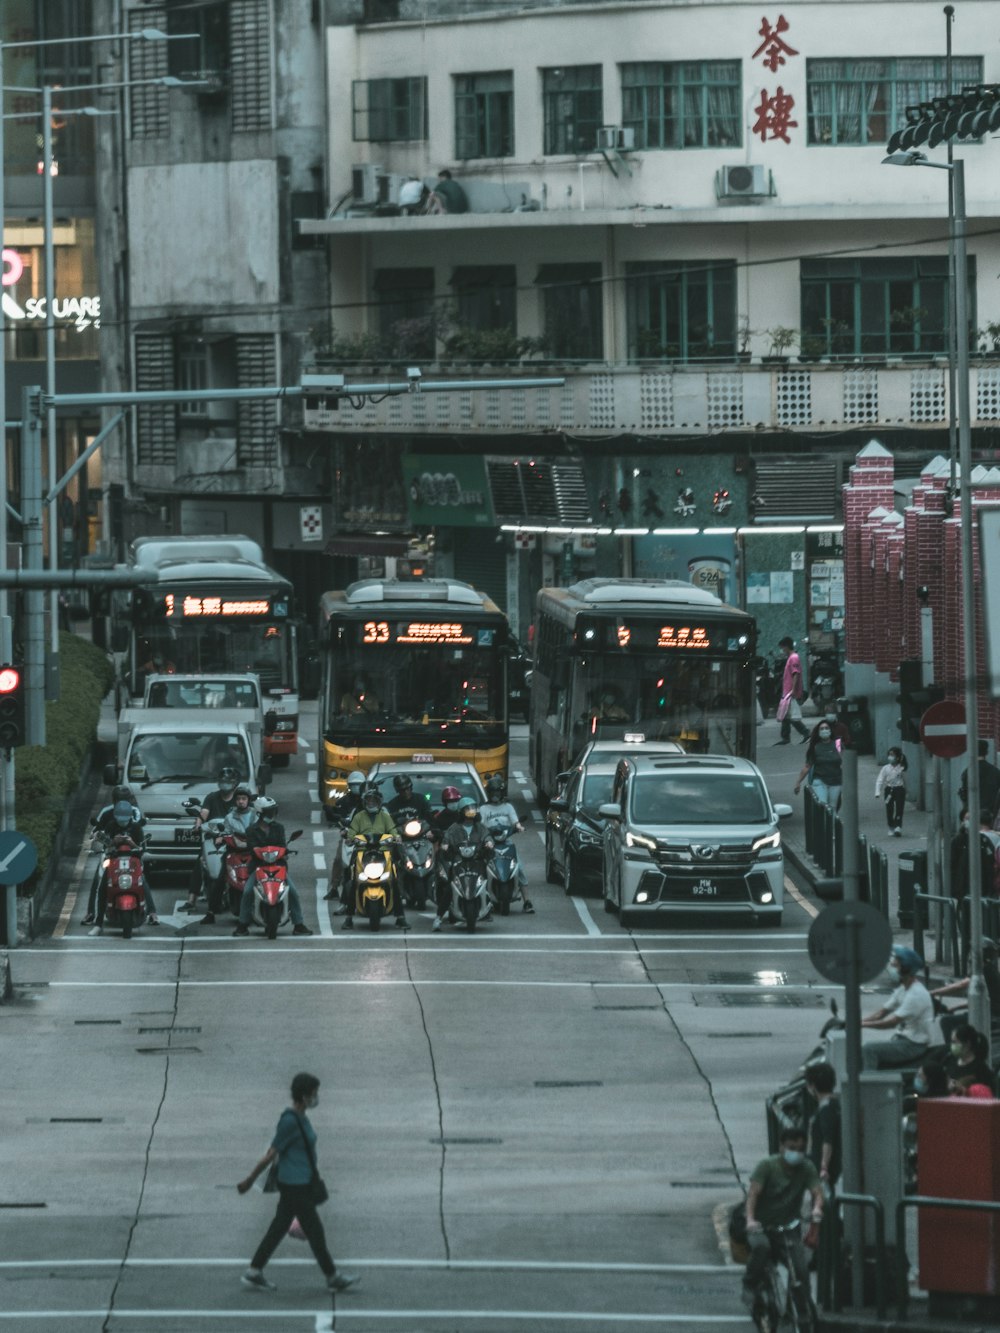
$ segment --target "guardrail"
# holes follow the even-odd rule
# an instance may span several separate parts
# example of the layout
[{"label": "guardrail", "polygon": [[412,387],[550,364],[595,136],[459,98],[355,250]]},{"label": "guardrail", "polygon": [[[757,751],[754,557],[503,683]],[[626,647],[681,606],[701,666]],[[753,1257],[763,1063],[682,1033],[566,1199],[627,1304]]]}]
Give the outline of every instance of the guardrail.
[{"label": "guardrail", "polygon": [[886,1284],[885,1208],[881,1200],[872,1195],[841,1193],[831,1198],[829,1208],[833,1220],[832,1239],[829,1249],[824,1249],[825,1263],[821,1265],[818,1287],[823,1307],[839,1312],[843,1307],[838,1288],[838,1278],[841,1268],[842,1244],[842,1227],[841,1208],[845,1205],[871,1209],[874,1215],[875,1239],[875,1298],[877,1318],[884,1319],[887,1307]]},{"label": "guardrail", "polygon": [[[840,817],[827,805],[817,799],[810,788],[806,787],[803,792],[804,800],[805,844],[807,853],[828,880],[840,880],[843,870],[843,826]],[[861,870],[860,897],[874,906],[888,919],[889,913],[889,876],[887,855],[861,835],[858,841],[858,863]]]},{"label": "guardrail", "polygon": [[923,903],[938,903],[945,918],[942,954],[935,962],[946,964],[953,964],[958,970],[961,958],[965,956],[960,950],[960,939],[958,919],[957,901],[950,897],[916,891],[914,896],[913,949],[922,958],[926,957],[924,949],[924,931],[930,929],[930,916],[928,907],[925,923]]}]

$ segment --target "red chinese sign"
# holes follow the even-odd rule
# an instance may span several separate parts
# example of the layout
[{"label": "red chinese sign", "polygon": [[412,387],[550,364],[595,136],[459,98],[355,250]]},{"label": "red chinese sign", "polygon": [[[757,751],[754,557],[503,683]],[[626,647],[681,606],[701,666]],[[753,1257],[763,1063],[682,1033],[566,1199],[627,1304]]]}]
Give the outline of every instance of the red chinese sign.
[{"label": "red chinese sign", "polygon": [[[756,108],[756,119],[752,133],[760,137],[763,142],[778,140],[790,144],[789,129],[798,127],[798,122],[791,118],[795,104],[794,97],[779,85],[773,94],[769,94],[766,89],[762,89],[759,104]],[[788,31],[790,26],[784,15],[779,15],[776,24],[772,25],[766,17],[762,18],[759,36],[763,39],[753,54],[753,59],[762,58],[762,63],[774,73],[786,63],[786,57],[798,56],[799,52],[788,43],[782,35]]]}]

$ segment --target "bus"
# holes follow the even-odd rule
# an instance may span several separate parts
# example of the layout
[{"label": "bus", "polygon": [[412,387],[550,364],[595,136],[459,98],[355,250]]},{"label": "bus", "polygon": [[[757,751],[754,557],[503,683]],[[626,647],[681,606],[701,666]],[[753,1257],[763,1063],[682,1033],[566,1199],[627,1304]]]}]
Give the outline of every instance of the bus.
[{"label": "bus", "polygon": [[555,794],[558,774],[568,769],[589,740],[676,740],[689,752],[754,756],[756,731],[755,656],[756,625],[752,616],[719,600],[713,593],[680,580],[591,578],[564,588],[545,588],[538,594],[531,706],[531,771],[539,797],[545,802]]},{"label": "bus", "polygon": [[508,758],[507,662],[511,647],[506,616],[491,600],[468,584],[452,579],[366,579],[321,598],[319,640],[323,668],[319,700],[320,745],[324,756],[319,776],[321,799],[330,815],[351,771],[368,771],[376,762],[403,761],[410,763],[465,760],[473,764],[484,781],[496,774],[506,777]]},{"label": "bus", "polygon": [[260,681],[265,720],[264,754],[280,765],[298,752],[299,711],[297,633],[292,582],[265,564],[261,547],[249,537],[236,536],[146,537],[135,540],[129,548],[127,568],[150,572],[150,582],[115,596],[111,642],[117,653],[119,673],[118,707],[143,699],[146,677],[153,673],[182,674],[255,673]]}]

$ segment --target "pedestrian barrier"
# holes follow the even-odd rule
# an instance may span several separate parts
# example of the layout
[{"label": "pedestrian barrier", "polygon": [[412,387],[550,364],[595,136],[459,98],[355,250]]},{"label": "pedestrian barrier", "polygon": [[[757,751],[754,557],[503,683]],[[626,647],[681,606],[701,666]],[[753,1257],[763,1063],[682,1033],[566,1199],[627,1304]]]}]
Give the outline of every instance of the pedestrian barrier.
[{"label": "pedestrian barrier", "polygon": [[[906,1231],[905,1212],[907,1208],[920,1206],[956,1210],[975,1210],[1000,1213],[1000,1202],[991,1201],[944,1199],[911,1194],[898,1200],[895,1211],[896,1254],[902,1257],[905,1253]],[[896,1279],[896,1306],[900,1320],[905,1319],[908,1310],[909,1294],[907,1264],[902,1260],[897,1264]]]},{"label": "pedestrian barrier", "polygon": [[943,947],[941,957],[936,959],[937,963],[948,964],[953,963],[957,969],[961,958],[959,939],[959,926],[956,900],[946,896],[923,893],[918,887],[913,896],[914,901],[913,922],[913,949],[922,958],[926,957],[924,949],[924,931],[930,927],[929,908],[925,909],[923,904],[938,903],[944,915]]},{"label": "pedestrian barrier", "polygon": [[832,1223],[829,1245],[821,1247],[818,1280],[818,1291],[823,1308],[839,1312],[843,1307],[838,1279],[841,1271],[843,1250],[843,1229],[841,1210],[844,1205],[871,1209],[874,1215],[875,1241],[875,1260],[874,1273],[876,1313],[879,1319],[885,1319],[887,1305],[885,1278],[887,1272],[885,1238],[885,1210],[882,1201],[873,1195],[841,1193],[834,1196],[827,1204]]},{"label": "pedestrian barrier", "polygon": [[[804,818],[806,834],[806,851],[821,872],[821,878],[836,880],[842,878],[844,861],[844,836],[842,819],[830,807],[816,798],[808,786],[804,791]],[[889,881],[888,858],[885,852],[869,844],[865,835],[858,838],[859,895],[862,900],[869,901],[887,918],[889,914]],[[817,891],[824,897],[828,897],[837,886],[817,884]]]}]

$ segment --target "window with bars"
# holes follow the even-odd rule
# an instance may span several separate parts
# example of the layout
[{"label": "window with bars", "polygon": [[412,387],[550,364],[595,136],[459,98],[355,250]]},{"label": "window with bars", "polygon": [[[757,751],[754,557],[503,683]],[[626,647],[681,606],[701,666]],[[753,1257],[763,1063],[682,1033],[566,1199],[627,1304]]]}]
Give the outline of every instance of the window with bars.
[{"label": "window with bars", "polygon": [[589,153],[595,150],[598,130],[603,123],[603,74],[601,65],[589,65],[542,69],[542,84],[544,127],[544,153],[548,155]]},{"label": "window with bars", "polygon": [[415,77],[357,80],[352,83],[352,136],[355,141],[423,141],[428,137],[427,103],[427,78]]},{"label": "window with bars", "polygon": [[741,110],[741,61],[714,61],[710,62],[647,62],[621,65],[623,125],[634,130],[636,149],[672,149],[739,146],[742,141]]},{"label": "window with bars", "polygon": [[[166,138],[169,131],[169,94],[166,88],[151,84],[146,81],[164,77],[168,72],[168,43],[160,41],[138,41],[130,42],[129,66],[132,83],[128,89],[129,107],[129,132],[132,139]],[[162,8],[147,7],[140,11],[130,9],[128,18],[129,30],[134,32],[150,26],[163,31],[166,27],[166,11]]]},{"label": "window with bars", "polygon": [[[948,302],[948,256],[915,256],[896,258],[802,260],[800,270],[801,329],[816,353],[833,355],[928,353],[945,352]],[[975,256],[969,256],[967,269],[969,292],[970,329],[975,330]]]},{"label": "window with bars", "polygon": [[272,120],[271,107],[271,54],[272,46],[268,0],[232,0],[229,14],[231,65],[231,109],[233,132],[250,132],[270,128]]},{"label": "window with bars", "polygon": [[513,72],[509,71],[455,75],[455,154],[457,159],[510,157],[514,151],[513,114]]},{"label": "window with bars", "polygon": [[[905,108],[948,93],[945,57],[911,57],[890,59],[807,59],[808,143],[812,145],[853,145],[886,142],[894,130],[905,124]],[[952,90],[960,90],[964,85],[981,83],[983,76],[983,60],[979,57],[953,57]]]},{"label": "window with bars", "polygon": [[[141,404],[137,409],[136,457],[139,465],[168,465],[176,462],[177,433],[176,409],[170,404]],[[168,391],[175,389],[174,339],[168,334],[137,334],[134,341],[135,385],[137,391]]]},{"label": "window with bars", "polygon": [[736,261],[693,261],[632,262],[626,265],[626,303],[629,360],[685,360],[691,358],[733,358],[736,346]]},{"label": "window with bars", "polygon": [[546,353],[553,357],[568,360],[600,360],[603,355],[603,294],[601,265],[597,263],[543,264],[538,271],[537,282],[541,288]]},{"label": "window with bars", "polygon": [[[230,43],[229,4],[219,0],[168,0],[166,18],[166,32],[177,39],[167,43],[168,72],[177,78],[206,80],[221,87],[227,85],[230,69]],[[199,89],[199,95],[211,94],[213,87]]]}]

